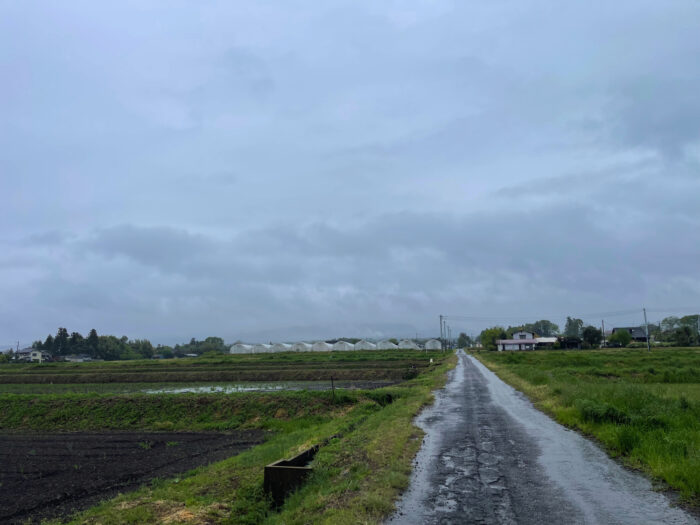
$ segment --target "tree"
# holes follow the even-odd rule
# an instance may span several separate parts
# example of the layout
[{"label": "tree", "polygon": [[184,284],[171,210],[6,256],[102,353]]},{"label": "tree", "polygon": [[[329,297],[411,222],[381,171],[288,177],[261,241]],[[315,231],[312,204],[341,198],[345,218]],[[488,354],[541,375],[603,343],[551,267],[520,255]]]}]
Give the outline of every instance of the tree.
[{"label": "tree", "polygon": [[581,337],[581,333],[584,325],[584,323],[581,319],[573,318],[567,316],[564,332],[565,337],[574,337],[578,338]]},{"label": "tree", "polygon": [[458,338],[457,343],[458,348],[465,348],[471,345],[471,339],[467,334],[462,332],[463,333],[460,333]]},{"label": "tree", "polygon": [[49,334],[46,339],[42,347],[45,351],[49,352],[53,352],[54,350],[54,340],[53,336]]},{"label": "tree", "polygon": [[486,329],[482,331],[480,335],[480,339],[482,344],[485,349],[493,351],[497,350],[496,340],[500,339],[504,339],[508,336],[504,328],[499,326],[494,327]]},{"label": "tree", "polygon": [[53,348],[54,352],[58,355],[63,355],[67,353],[68,349],[69,339],[69,335],[67,329],[63,327],[59,327],[57,334],[54,340],[54,344]]},{"label": "tree", "polygon": [[672,340],[675,346],[684,347],[691,346],[694,342],[694,335],[691,330],[689,326],[680,326],[674,330],[672,336]]},{"label": "tree", "polygon": [[83,352],[84,348],[84,343],[85,339],[81,334],[77,332],[73,332],[69,339],[68,345],[68,349],[66,353],[75,354],[79,354]]},{"label": "tree", "polygon": [[632,338],[630,334],[627,330],[621,329],[622,330],[617,330],[612,334],[608,340],[612,345],[618,345],[622,347],[626,347],[630,343]]},{"label": "tree", "polygon": [[88,353],[93,357],[97,357],[98,348],[99,340],[99,336],[94,328],[90,330],[90,331],[88,336],[86,340],[86,348]]},{"label": "tree", "polygon": [[585,342],[592,347],[599,347],[602,340],[602,334],[601,330],[593,326],[590,325],[585,327],[582,331],[582,337]]},{"label": "tree", "polygon": [[559,327],[554,323],[548,320],[541,320],[531,324],[531,331],[542,337],[551,337],[556,335],[559,331]]}]

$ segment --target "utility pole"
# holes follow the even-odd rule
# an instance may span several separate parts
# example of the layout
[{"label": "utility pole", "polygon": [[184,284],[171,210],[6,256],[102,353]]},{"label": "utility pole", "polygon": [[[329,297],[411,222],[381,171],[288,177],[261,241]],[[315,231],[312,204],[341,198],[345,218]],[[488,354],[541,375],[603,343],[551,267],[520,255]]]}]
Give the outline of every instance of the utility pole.
[{"label": "utility pole", "polygon": [[649,353],[650,351],[650,345],[649,330],[648,325],[646,312],[646,308],[644,306],[643,308],[644,317],[647,345],[647,349]]},{"label": "utility pole", "polygon": [[452,339],[451,332],[451,328],[448,324],[447,328],[448,332],[448,349],[452,349]]},{"label": "utility pole", "polygon": [[602,325],[602,329],[603,345],[604,349],[606,346],[606,342],[605,331],[604,320],[601,321]]},{"label": "utility pole", "polygon": [[443,315],[439,315],[440,325],[440,336],[441,346],[444,352],[445,348],[443,333]]}]

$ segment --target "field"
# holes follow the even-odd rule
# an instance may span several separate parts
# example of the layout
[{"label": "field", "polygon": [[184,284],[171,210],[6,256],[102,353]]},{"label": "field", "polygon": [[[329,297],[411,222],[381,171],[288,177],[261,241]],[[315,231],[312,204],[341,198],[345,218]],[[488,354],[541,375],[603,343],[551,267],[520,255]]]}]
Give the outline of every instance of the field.
[{"label": "field", "polygon": [[412,367],[426,367],[429,359],[424,358],[430,354],[413,351],[352,351],[354,352],[257,354],[243,355],[223,355],[186,359],[71,363],[17,364],[0,366],[0,384],[78,384],[199,382],[295,381],[366,380],[381,380],[396,381],[404,379],[407,370]]},{"label": "field", "polygon": [[474,355],[507,382],[527,394],[537,407],[552,415],[561,423],[593,436],[612,454],[619,457],[628,465],[645,471],[654,478],[662,481],[680,492],[684,500],[693,505],[700,503],[700,350],[664,348],[651,351],[631,349],[589,351],[481,352]]},{"label": "field", "polygon": [[[0,511],[35,518],[58,517],[50,523],[157,523],[169,520],[180,523],[239,523],[378,522],[391,510],[395,496],[407,484],[411,461],[420,444],[420,431],[412,425],[412,418],[431,397],[431,391],[444,380],[444,373],[455,361],[451,354],[394,351],[333,354],[291,354],[236,356],[162,362],[97,363],[5,366],[0,369],[0,386],[19,392],[0,394],[0,433],[3,449],[12,451],[15,462],[3,469],[4,476],[18,475],[30,485],[35,476],[44,476],[41,485],[60,486],[69,479],[78,486],[105,487],[87,494],[84,500],[70,495],[69,485],[55,498],[49,490],[29,500],[42,511],[21,514],[14,499],[0,505]],[[184,385],[194,372],[212,380],[197,385],[224,385],[219,378],[222,371],[232,374],[251,373],[269,383],[275,378],[301,374],[317,374],[315,381],[337,378],[344,370],[352,377],[345,386],[372,386],[381,388],[221,393],[149,394],[128,392],[129,386],[141,383],[123,377],[157,377],[164,382],[149,380],[148,386],[155,388]],[[325,443],[314,460],[314,476],[276,512],[262,490],[263,465],[319,443]],[[124,473],[104,469],[104,477],[93,483],[94,463],[81,464],[85,455],[101,454],[102,464],[119,463],[126,447],[133,462],[122,462],[127,470],[140,465],[151,466],[151,475],[133,469],[132,483],[124,484]],[[160,472],[160,461],[192,450],[193,454],[177,457],[173,469]],[[240,453],[246,432],[263,443]],[[218,438],[233,444],[225,458],[216,455]],[[82,443],[71,454],[69,449],[48,445],[53,438],[58,443]],[[83,380],[98,375],[109,377],[113,382],[99,383]],[[57,467],[45,472],[39,467],[48,458]],[[94,437],[124,446],[100,446]],[[129,491],[112,499],[115,486]],[[105,498],[104,502],[90,509],[85,506]],[[188,438],[202,447],[184,446]],[[51,384],[46,378],[63,378],[62,382]],[[24,383],[18,382],[19,375],[29,379]],[[386,380],[398,384],[384,386]]]}]

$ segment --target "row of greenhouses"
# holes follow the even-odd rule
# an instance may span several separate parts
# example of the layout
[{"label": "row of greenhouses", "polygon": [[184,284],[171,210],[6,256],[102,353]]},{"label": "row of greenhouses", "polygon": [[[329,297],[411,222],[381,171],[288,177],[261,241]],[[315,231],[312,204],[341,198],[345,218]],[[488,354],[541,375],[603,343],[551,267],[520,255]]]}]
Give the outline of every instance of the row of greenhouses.
[{"label": "row of greenhouses", "polygon": [[312,342],[261,344],[252,344],[236,343],[230,347],[230,354],[276,353],[289,352],[321,352],[367,350],[387,350],[398,349],[429,350],[440,350],[442,346],[440,341],[435,339],[428,340],[421,346],[413,340],[403,339],[397,344],[390,340],[385,340],[377,342],[372,342],[365,340],[361,340],[355,343],[340,340],[332,344],[324,341]]}]

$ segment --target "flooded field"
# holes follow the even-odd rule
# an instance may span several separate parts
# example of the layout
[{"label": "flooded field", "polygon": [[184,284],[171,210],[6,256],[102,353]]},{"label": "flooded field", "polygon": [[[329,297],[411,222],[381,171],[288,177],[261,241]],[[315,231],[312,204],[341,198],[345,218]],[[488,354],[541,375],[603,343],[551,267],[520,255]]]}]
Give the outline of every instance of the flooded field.
[{"label": "flooded field", "polygon": [[332,386],[337,389],[374,389],[392,385],[398,381],[377,381],[349,380],[337,381],[323,380],[325,381],[272,381],[220,382],[216,383],[208,382],[178,383],[93,383],[61,384],[0,384],[0,394],[47,394],[90,393],[113,394],[175,394],[196,393],[200,394],[213,393],[227,394],[249,392],[304,391],[302,390],[317,391],[331,390]]}]

